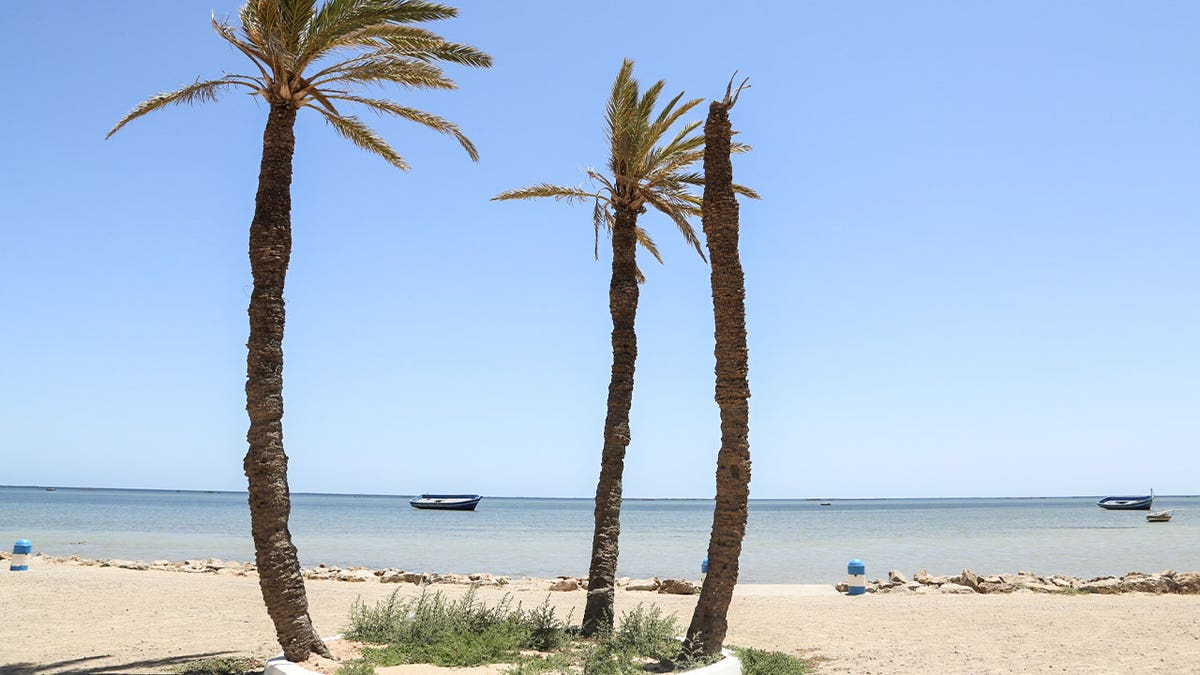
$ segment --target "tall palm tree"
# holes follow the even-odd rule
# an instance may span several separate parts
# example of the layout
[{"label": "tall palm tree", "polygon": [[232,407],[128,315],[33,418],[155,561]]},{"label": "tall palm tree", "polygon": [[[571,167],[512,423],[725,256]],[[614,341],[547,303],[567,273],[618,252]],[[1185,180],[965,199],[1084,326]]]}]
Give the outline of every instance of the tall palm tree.
[{"label": "tall palm tree", "polygon": [[716,498],[708,554],[708,571],[685,640],[684,653],[712,656],[719,652],[727,631],[726,616],[738,575],[739,559],[747,521],[751,466],[748,435],[749,396],[744,277],[739,255],[739,208],[734,192],[757,198],[752,192],[736,187],[732,179],[730,112],[746,82],[733,92],[731,81],[724,99],[712,102],[705,125],[704,184],[702,224],[711,263],[711,280],[715,325],[716,388],[715,398],[720,410],[721,440],[716,473]]},{"label": "tall palm tree", "polygon": [[595,521],[587,595],[582,627],[584,635],[593,635],[604,626],[612,627],[624,459],[630,436],[629,423],[637,348],[634,324],[639,296],[636,248],[640,242],[661,262],[652,242],[638,224],[638,216],[652,207],[670,218],[688,243],[703,257],[698,240],[689,219],[700,214],[701,199],[692,190],[704,181],[691,167],[703,157],[703,136],[695,133],[701,121],[687,123],[671,136],[671,128],[702,99],[681,102],[682,92],[655,113],[659,95],[666,84],[660,80],[642,92],[633,74],[633,62],[625,59],[614,82],[605,115],[606,132],[611,149],[607,175],[591,170],[586,173],[597,187],[593,190],[542,183],[531,187],[503,192],[495,200],[551,198],[568,202],[593,202],[593,224],[597,235],[602,227],[612,235],[612,270],[609,291],[613,357],[594,514]]},{"label": "tall palm tree", "polygon": [[228,74],[215,80],[199,81],[172,92],[158,94],[136,106],[109,131],[108,138],[133,119],[169,105],[213,101],[231,89],[244,89],[266,101],[268,109],[254,216],[250,226],[249,253],[254,286],[248,310],[250,329],[248,344],[246,394],[249,425],[244,470],[248,479],[251,526],[262,595],[287,659],[300,662],[313,652],[328,656],[328,650],[312,628],[297,553],[288,529],[290,498],[282,433],[282,344],[285,317],[284,284],[291,251],[291,187],[294,147],[294,124],[299,110],[306,107],[319,113],[337,133],[402,170],[409,168],[403,158],[371,128],[338,109],[345,103],[357,104],[378,113],[409,120],[454,137],[475,161],[477,150],[455,124],[434,115],[387,100],[356,95],[352,90],[364,86],[393,84],[411,88],[452,89],[456,84],[439,69],[440,61],[476,67],[490,67],[492,58],[473,47],[447,41],[431,31],[411,25],[457,16],[454,8],[421,0],[329,0],[318,6],[317,0],[247,0],[240,10],[240,28],[212,18],[213,29],[256,66],[252,75]]}]

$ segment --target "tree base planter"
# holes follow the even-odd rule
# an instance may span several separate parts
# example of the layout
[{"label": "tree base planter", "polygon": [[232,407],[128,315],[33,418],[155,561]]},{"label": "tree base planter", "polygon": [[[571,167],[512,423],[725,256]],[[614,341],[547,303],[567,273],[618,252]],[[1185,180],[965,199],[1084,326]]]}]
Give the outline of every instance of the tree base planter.
[{"label": "tree base planter", "polygon": [[[727,649],[722,649],[723,659],[701,668],[681,672],[680,675],[742,675],[741,661]],[[263,675],[323,675],[322,673],[310,669],[301,664],[294,663],[286,660],[281,653],[267,662]],[[327,643],[339,640],[341,636],[337,636],[324,641]],[[447,674],[454,671],[450,668],[445,668]]]}]

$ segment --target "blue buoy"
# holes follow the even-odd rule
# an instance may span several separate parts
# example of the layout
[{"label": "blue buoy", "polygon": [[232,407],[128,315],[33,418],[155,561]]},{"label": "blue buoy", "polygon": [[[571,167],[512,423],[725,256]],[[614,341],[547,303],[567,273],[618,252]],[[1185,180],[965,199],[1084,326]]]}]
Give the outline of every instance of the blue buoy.
[{"label": "blue buoy", "polygon": [[866,590],[866,582],[865,563],[858,559],[851,559],[848,564],[848,594],[852,596],[865,594]]},{"label": "blue buoy", "polygon": [[706,557],[702,560],[701,567],[701,579],[702,583],[705,578],[708,571],[709,563],[708,558]]},{"label": "blue buoy", "polygon": [[16,541],[13,548],[13,554],[10,563],[10,571],[27,571],[29,558],[32,551],[32,545],[29,539],[21,539]]}]

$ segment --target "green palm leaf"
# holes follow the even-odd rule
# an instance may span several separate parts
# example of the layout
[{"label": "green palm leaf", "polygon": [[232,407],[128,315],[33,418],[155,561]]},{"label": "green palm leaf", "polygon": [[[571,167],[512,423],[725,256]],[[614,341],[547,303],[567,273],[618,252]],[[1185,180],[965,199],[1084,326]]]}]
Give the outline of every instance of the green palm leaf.
[{"label": "green palm leaf", "polygon": [[403,171],[408,171],[410,167],[404,159],[373,130],[354,117],[331,114],[320,108],[315,108],[337,132],[360,148],[374,154],[378,155],[397,168]]},{"label": "green palm leaf", "polygon": [[245,86],[272,104],[317,110],[339,134],[405,171],[409,167],[402,157],[375,132],[352,115],[343,115],[334,102],[343,101],[413,122],[453,137],[473,160],[478,160],[478,150],[458,126],[442,117],[384,99],[359,96],[352,91],[359,87],[391,84],[410,89],[456,89],[457,85],[437,64],[452,63],[473,67],[490,67],[492,58],[473,46],[447,41],[432,31],[411,25],[458,16],[456,8],[423,0],[246,0],[239,10],[239,28],[212,16],[212,29],[253,63],[259,75],[227,75],[219,79],[193,83],[175,91],[156,95],[136,106],[109,131],[106,138],[134,119],[170,104],[212,102],[228,86]]},{"label": "green palm leaf", "polygon": [[[695,169],[703,159],[704,141],[700,119],[683,123],[683,117],[696,108],[703,99],[685,99],[682,92],[658,106],[665,83],[659,80],[642,91],[633,73],[633,61],[624,60],[613,83],[605,109],[604,122],[610,148],[606,172],[587,169],[587,175],[596,190],[565,189],[544,183],[528,188],[508,191],[493,198],[498,200],[550,198],[572,202],[593,201],[594,252],[598,255],[599,231],[611,232],[614,225],[614,209],[629,208],[639,212],[651,207],[670,219],[688,244],[704,259],[703,248],[691,220],[701,215],[702,199],[694,190],[704,185],[704,177]],[[661,262],[658,250],[639,224],[638,243]]]},{"label": "green palm leaf", "polygon": [[221,92],[231,86],[244,86],[255,89],[248,81],[237,76],[227,76],[221,79],[194,83],[175,91],[158,94],[137,105],[131,110],[109,130],[105,137],[109,138],[129,122],[148,113],[169,105],[182,104],[190,104],[217,100]]},{"label": "green palm leaf", "polygon": [[438,116],[413,108],[399,105],[384,99],[372,99],[348,95],[331,95],[327,98],[334,100],[342,100],[362,104],[379,113],[391,115],[412,121],[444,134],[454,137],[474,161],[478,161],[478,153],[474,145],[460,130],[455,124]]}]

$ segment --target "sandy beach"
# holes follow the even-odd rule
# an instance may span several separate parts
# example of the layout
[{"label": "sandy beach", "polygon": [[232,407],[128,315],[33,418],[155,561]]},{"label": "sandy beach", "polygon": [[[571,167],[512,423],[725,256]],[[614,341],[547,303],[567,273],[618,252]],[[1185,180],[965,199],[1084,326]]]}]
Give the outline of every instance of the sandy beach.
[{"label": "sandy beach", "polygon": [[[781,651],[819,659],[818,673],[1200,673],[1200,596],[1130,593],[1118,595],[1062,595],[1022,592],[1004,595],[867,595],[849,598],[822,587],[792,585],[741,585],[731,606],[728,643]],[[217,655],[267,658],[279,652],[253,576],[193,574],[42,563],[25,572],[0,573],[4,620],[0,622],[0,673],[156,673],[190,660]],[[354,583],[316,580],[307,582],[313,620],[323,636],[341,631],[351,604],[357,597],[372,602],[398,589],[405,595],[420,592],[413,584]],[[540,604],[548,596],[559,611],[582,613],[583,591],[548,593],[546,581],[520,580],[504,588],[481,588],[480,598],[492,602],[508,592],[527,605]],[[619,612],[641,603],[653,603],[677,614],[686,624],[696,597],[619,590]],[[464,586],[438,586],[447,595],[464,592]]]}]

